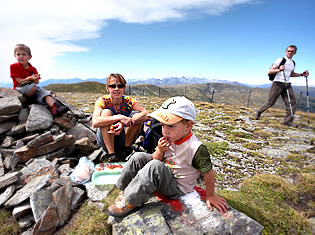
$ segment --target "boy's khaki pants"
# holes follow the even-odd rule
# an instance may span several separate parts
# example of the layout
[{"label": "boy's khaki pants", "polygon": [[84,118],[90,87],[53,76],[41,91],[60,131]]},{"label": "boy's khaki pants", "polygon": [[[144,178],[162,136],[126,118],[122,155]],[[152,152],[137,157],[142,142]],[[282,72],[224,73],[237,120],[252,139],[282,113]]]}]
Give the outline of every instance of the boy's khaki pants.
[{"label": "boy's khaki pants", "polygon": [[121,176],[117,182],[116,187],[121,190],[124,191],[124,195],[127,202],[135,206],[141,206],[144,202],[148,201],[154,192],[157,192],[162,195],[175,199],[179,197],[185,195],[178,187],[176,180],[168,167],[164,165],[164,163],[158,160],[152,159],[152,154],[142,152],[138,152],[132,155],[132,156],[125,165]]}]

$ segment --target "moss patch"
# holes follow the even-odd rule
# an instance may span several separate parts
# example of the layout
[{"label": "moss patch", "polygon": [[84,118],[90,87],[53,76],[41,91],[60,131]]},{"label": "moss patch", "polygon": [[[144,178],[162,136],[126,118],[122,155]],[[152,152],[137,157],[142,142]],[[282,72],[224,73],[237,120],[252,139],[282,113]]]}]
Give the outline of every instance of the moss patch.
[{"label": "moss patch", "polygon": [[295,154],[291,153],[286,157],[286,161],[295,162],[300,162],[306,160],[306,156],[305,156],[301,154]]},{"label": "moss patch", "polygon": [[227,152],[228,148],[229,150],[228,143],[224,142],[206,142],[205,145],[207,148],[211,156],[216,156],[224,154],[226,150]]},{"label": "moss patch", "polygon": [[20,234],[21,232],[20,228],[17,222],[11,214],[7,211],[3,209],[0,209],[0,234],[9,234],[11,235]]},{"label": "moss patch", "polygon": [[245,143],[244,142],[243,147],[251,150],[258,150],[262,148],[261,146],[255,143]]},{"label": "moss patch", "polygon": [[239,191],[234,192],[222,190],[219,194],[224,197],[232,207],[248,215],[257,221],[265,227],[263,234],[310,234],[311,232],[310,224],[306,216],[293,209],[287,202],[288,201],[292,204],[297,204],[299,201],[299,194],[303,191],[309,193],[309,182],[306,186],[299,183],[298,187],[288,183],[281,177],[268,174],[263,174],[261,175],[257,175],[250,179],[245,180]]}]

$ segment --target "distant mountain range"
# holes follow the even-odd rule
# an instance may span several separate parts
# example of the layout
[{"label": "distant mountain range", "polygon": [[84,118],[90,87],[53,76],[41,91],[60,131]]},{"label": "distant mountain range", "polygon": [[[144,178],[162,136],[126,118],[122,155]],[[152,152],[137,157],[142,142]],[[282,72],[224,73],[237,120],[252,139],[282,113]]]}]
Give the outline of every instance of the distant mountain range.
[{"label": "distant mountain range", "polygon": [[[195,77],[186,77],[168,77],[161,79],[156,78],[140,79],[127,79],[127,84],[130,85],[145,84],[149,84],[159,86],[174,85],[193,84],[216,83],[232,84],[235,85],[251,87],[262,88],[266,88],[270,87],[270,83],[266,84],[258,85],[245,84],[239,83],[235,81],[233,82],[225,80],[210,79]],[[83,82],[91,81],[106,84],[106,78],[99,79],[97,78],[82,79],[78,78],[73,78],[71,79],[50,79],[39,82],[39,86],[43,87],[52,84],[73,84]],[[0,87],[5,87],[12,88],[12,83],[4,83],[0,82]]]}]

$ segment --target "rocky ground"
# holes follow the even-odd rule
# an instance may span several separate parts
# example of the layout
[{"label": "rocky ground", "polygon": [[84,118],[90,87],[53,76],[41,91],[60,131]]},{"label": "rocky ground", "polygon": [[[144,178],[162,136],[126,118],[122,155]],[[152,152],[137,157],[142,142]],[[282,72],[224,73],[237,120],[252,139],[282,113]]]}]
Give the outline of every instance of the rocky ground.
[{"label": "rocky ground", "polygon": [[[197,119],[193,131],[207,147],[211,154],[216,176],[216,188],[218,192],[223,189],[232,192],[242,191],[242,186],[245,181],[262,174],[279,177],[292,185],[300,183],[301,173],[308,173],[308,179],[314,187],[315,134],[314,129],[315,114],[310,114],[310,124],[306,113],[296,113],[295,118],[296,127],[288,127],[281,124],[284,116],[284,110],[269,110],[263,114],[260,120],[254,120],[255,109],[204,102],[194,102],[197,110]],[[74,184],[69,185],[69,176],[81,155],[86,155],[92,161],[101,154],[95,145],[94,130],[90,128],[90,117],[92,113],[95,100],[102,94],[84,93],[57,93],[58,97],[63,97],[66,103],[72,106],[70,116],[58,118],[49,118],[44,122],[38,122],[38,113],[42,113],[41,119],[49,116],[38,106],[29,106],[29,111],[16,106],[18,114],[4,115],[8,112],[6,105],[2,104],[2,118],[15,120],[18,116],[20,123],[8,122],[1,124],[2,132],[7,136],[3,139],[1,152],[3,156],[2,176],[2,190],[17,180],[19,185],[18,189],[24,190],[23,194],[18,195],[21,202],[30,196],[26,186],[32,181],[32,174],[46,175],[41,169],[50,169],[56,177],[64,176],[66,180],[60,180],[49,191],[57,205],[49,204],[50,211],[54,212],[63,209],[57,206],[65,203],[57,202],[67,200],[71,202],[72,196],[66,200],[64,195],[77,195],[81,198],[75,203],[78,207],[85,191],[89,200],[100,207],[101,212],[107,205],[98,202],[108,195],[112,189],[101,189],[92,184],[88,184],[81,188]],[[142,224],[140,229],[147,229],[146,234],[155,234],[154,230],[162,226],[165,234],[173,233],[177,234],[189,233],[196,230],[195,234],[206,234],[212,231],[220,231],[227,235],[232,231],[240,231],[245,228],[253,228],[258,229],[251,234],[256,234],[261,230],[260,226],[245,215],[233,209],[228,214],[228,223],[218,213],[210,214],[203,201],[198,204],[197,198],[188,198],[181,214],[172,213],[165,205],[154,200],[142,209],[123,220],[108,219],[108,223],[113,225],[113,234],[125,231],[131,228],[133,223]],[[289,201],[301,213],[306,213],[308,218],[315,217],[314,205],[315,197],[314,189],[308,189],[305,193],[299,194],[298,199]],[[46,206],[39,205],[34,193],[30,197],[31,205],[27,204],[28,210],[37,206],[41,206],[38,214],[34,214],[38,232],[41,226],[52,226],[52,222],[45,224],[41,216]],[[150,112],[158,108],[165,99],[136,96],[135,98]],[[75,216],[71,216],[71,221],[58,232],[62,235],[69,227],[73,228],[79,222],[74,221]],[[11,208],[20,203],[15,199],[5,199],[0,205],[5,203],[5,208]],[[32,158],[36,161],[28,161],[20,172],[9,175],[9,170],[19,168],[19,162],[25,162]],[[67,218],[56,218],[54,229],[65,222]],[[29,175],[28,180],[24,182],[26,190],[21,187],[21,179]],[[21,120],[24,111],[30,112],[25,121]],[[70,218],[70,203],[67,212],[63,213],[64,217]],[[46,180],[52,181],[56,179],[43,179],[36,183],[36,187]],[[67,157],[72,151],[78,157],[72,158]],[[18,141],[15,137],[24,135],[30,133]],[[0,191],[0,202],[5,193]],[[39,135],[28,135],[39,131],[35,130],[40,130]],[[199,186],[203,187],[202,177],[199,182]],[[24,142],[25,146],[18,146],[20,141]],[[41,157],[40,164],[34,159]],[[38,170],[31,164],[40,165]],[[149,217],[152,213],[157,216]],[[104,217],[104,212],[99,214]]]}]

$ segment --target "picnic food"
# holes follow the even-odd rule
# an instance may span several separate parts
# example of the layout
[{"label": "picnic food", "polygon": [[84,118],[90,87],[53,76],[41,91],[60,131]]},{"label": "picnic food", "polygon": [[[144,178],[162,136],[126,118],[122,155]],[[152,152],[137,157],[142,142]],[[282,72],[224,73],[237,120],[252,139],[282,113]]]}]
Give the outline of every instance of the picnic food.
[{"label": "picnic food", "polygon": [[108,133],[115,133],[114,129],[115,131],[115,129],[113,125],[111,125],[109,129]]}]

